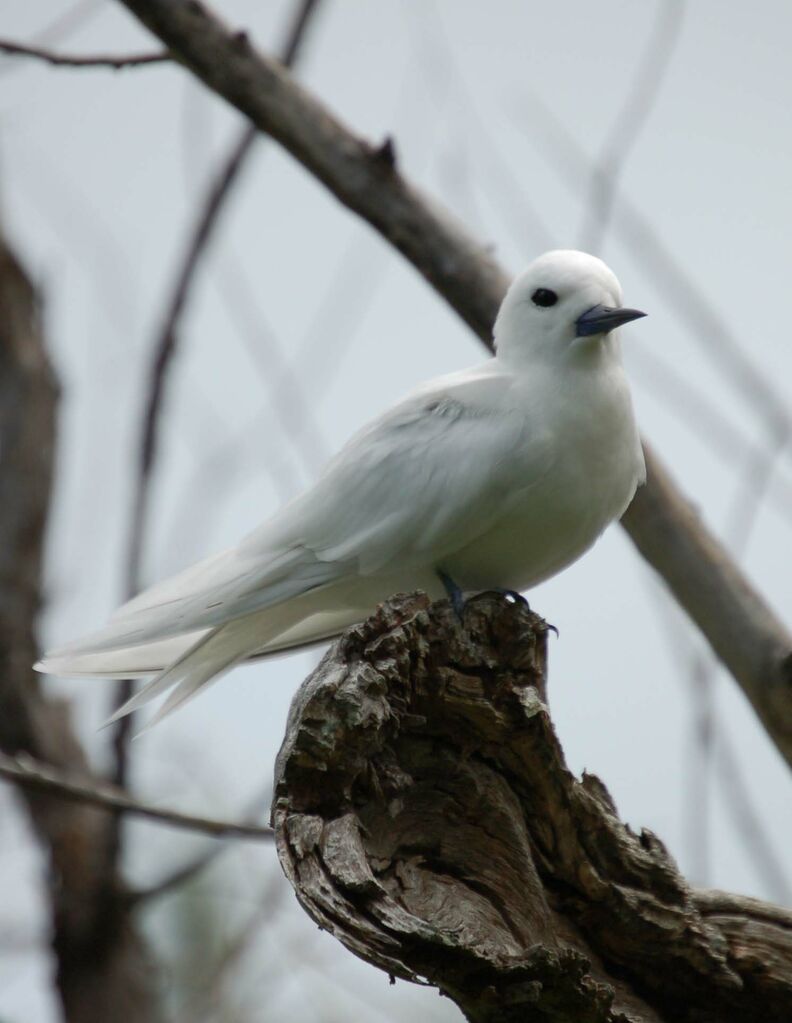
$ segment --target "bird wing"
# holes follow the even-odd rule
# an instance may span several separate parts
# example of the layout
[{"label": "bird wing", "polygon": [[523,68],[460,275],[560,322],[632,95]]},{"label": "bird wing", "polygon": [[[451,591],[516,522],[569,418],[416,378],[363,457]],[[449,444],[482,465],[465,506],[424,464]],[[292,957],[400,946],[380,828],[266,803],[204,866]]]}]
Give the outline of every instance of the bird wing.
[{"label": "bird wing", "polygon": [[546,449],[540,444],[526,445],[527,419],[519,410],[507,412],[492,402],[492,384],[488,382],[488,402],[471,401],[471,389],[460,386],[427,392],[374,423],[353,438],[309,495],[303,525],[303,542],[322,563],[353,562],[358,575],[366,576],[414,567],[436,566],[448,553],[461,549],[491,527],[520,493],[547,469]]},{"label": "bird wing", "polygon": [[445,554],[459,549],[489,528],[522,488],[529,486],[545,468],[541,444],[531,443],[529,460],[514,455],[525,447],[526,418],[518,412],[504,412],[497,398],[508,382],[489,375],[483,380],[463,375],[423,390],[357,433],[329,465],[317,484],[248,536],[238,547],[210,558],[149,589],[119,609],[106,628],[51,655],[53,660],[72,654],[125,648],[211,628],[289,601],[348,578],[437,565]]}]

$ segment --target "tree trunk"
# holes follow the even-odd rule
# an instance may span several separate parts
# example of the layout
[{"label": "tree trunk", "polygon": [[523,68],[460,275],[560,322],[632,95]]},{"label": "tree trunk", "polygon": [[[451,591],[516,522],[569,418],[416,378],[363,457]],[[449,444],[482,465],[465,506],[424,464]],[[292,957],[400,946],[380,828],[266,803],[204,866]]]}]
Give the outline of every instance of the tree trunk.
[{"label": "tree trunk", "polygon": [[433,605],[421,594],[395,598],[336,643],[295,697],[277,766],[273,819],[281,864],[305,910],[356,954],[394,976],[437,985],[475,1023],[512,1021],[758,1023],[792,1020],[792,913],[756,901],[718,892],[696,892],[688,886],[660,840],[646,829],[637,835],[620,822],[605,786],[591,774],[577,780],[567,768],[544,701],[547,625],[525,606],[488,593],[468,603],[461,624],[445,601]]},{"label": "tree trunk", "polygon": [[[31,666],[37,658],[34,625],[40,602],[40,565],[51,483],[57,389],[45,352],[36,294],[20,264],[0,236],[0,568],[0,749],[9,754],[25,753],[91,778],[88,764],[71,728],[66,704],[44,698]],[[48,888],[58,991],[67,1023],[105,1023],[113,1019],[131,1023],[156,1023],[160,1018],[156,989],[156,971],[130,918],[130,907],[120,877],[106,868],[111,816],[106,812],[27,790],[19,792],[49,859]]]}]

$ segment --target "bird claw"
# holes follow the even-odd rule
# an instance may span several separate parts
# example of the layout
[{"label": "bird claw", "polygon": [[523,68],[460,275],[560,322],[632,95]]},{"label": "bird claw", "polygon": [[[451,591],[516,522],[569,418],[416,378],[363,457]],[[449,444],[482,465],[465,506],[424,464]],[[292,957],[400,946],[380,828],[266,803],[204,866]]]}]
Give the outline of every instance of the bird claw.
[{"label": "bird claw", "polygon": [[499,588],[495,588],[494,592],[498,593],[505,597],[510,604],[517,605],[524,605],[526,609],[531,610],[528,600],[519,592],[511,589]]},{"label": "bird claw", "polygon": [[[460,623],[462,623],[466,604],[463,592],[456,582],[446,573],[440,569],[436,569],[437,574],[444,587],[450,603]],[[527,611],[532,610],[526,597],[517,591],[510,589],[497,587],[489,591],[501,595],[511,604],[515,606],[524,606]],[[559,634],[557,627],[545,621],[544,623],[545,631],[553,631],[558,638]]]}]

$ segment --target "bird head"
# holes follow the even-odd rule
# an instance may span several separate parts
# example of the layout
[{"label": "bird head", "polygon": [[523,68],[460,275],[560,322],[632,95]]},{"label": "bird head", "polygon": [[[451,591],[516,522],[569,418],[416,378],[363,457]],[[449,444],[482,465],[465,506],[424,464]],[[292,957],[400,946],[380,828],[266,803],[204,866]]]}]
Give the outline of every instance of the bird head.
[{"label": "bird head", "polygon": [[586,356],[601,350],[618,352],[611,334],[619,326],[647,315],[639,310],[623,307],[621,287],[616,277],[604,262],[593,256],[575,250],[557,250],[546,253],[535,260],[514,280],[503,301],[496,320],[494,335],[498,356],[508,361],[529,364],[543,357],[553,361]]}]

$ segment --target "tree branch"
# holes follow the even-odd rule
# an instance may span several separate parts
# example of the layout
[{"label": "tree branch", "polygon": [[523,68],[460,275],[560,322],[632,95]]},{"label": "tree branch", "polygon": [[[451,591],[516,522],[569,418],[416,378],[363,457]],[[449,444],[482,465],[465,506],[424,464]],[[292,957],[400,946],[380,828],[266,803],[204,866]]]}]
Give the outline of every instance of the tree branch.
[{"label": "tree branch", "polygon": [[339,640],[295,696],[277,765],[273,822],[280,861],[306,912],[359,956],[395,976],[436,984],[475,1023],[530,1020],[540,1023],[723,1023],[783,1023],[792,1009],[792,913],[720,892],[692,892],[658,837],[645,830],[637,835],[620,822],[605,786],[591,774],[578,780],[568,771],[544,701],[546,624],[527,608],[487,593],[468,603],[461,625],[445,600],[432,605],[422,594],[395,598]]},{"label": "tree branch", "polygon": [[[122,0],[195,75],[247,116],[263,132],[275,138],[343,203],[373,226],[403,254],[489,347],[494,317],[508,283],[508,275],[476,241],[401,176],[390,158],[353,134],[293,80],[279,64],[257,53],[245,38],[233,34],[196,0]],[[648,451],[650,483],[639,492],[623,522],[642,554],[666,581],[679,602],[703,632],[716,655],[739,682],[783,756],[792,766],[792,638],[702,522],[689,511],[687,503],[655,455]],[[694,551],[701,560],[694,566],[687,558]],[[731,613],[727,622],[720,617],[725,608]]]},{"label": "tree branch", "polygon": [[83,56],[58,54],[43,48],[24,44],[5,39],[0,39],[0,51],[6,54],[31,57],[55,66],[103,68],[116,70],[168,62],[172,59],[167,52],[135,55],[89,55]]},{"label": "tree branch", "polygon": [[272,829],[259,825],[215,819],[157,806],[132,797],[125,791],[115,786],[83,777],[77,779],[61,769],[55,769],[28,756],[19,755],[13,757],[0,753],[0,776],[27,790],[53,795],[116,813],[142,817],[175,827],[186,829],[221,838],[239,838],[266,839],[272,837]]},{"label": "tree branch", "polygon": [[665,468],[645,445],[650,484],[640,490],[621,521],[642,556],[660,572],[671,591],[710,642],[714,652],[732,673],[787,762],[792,764],[792,643],[786,630],[712,534],[703,526],[697,510],[678,491]]}]

